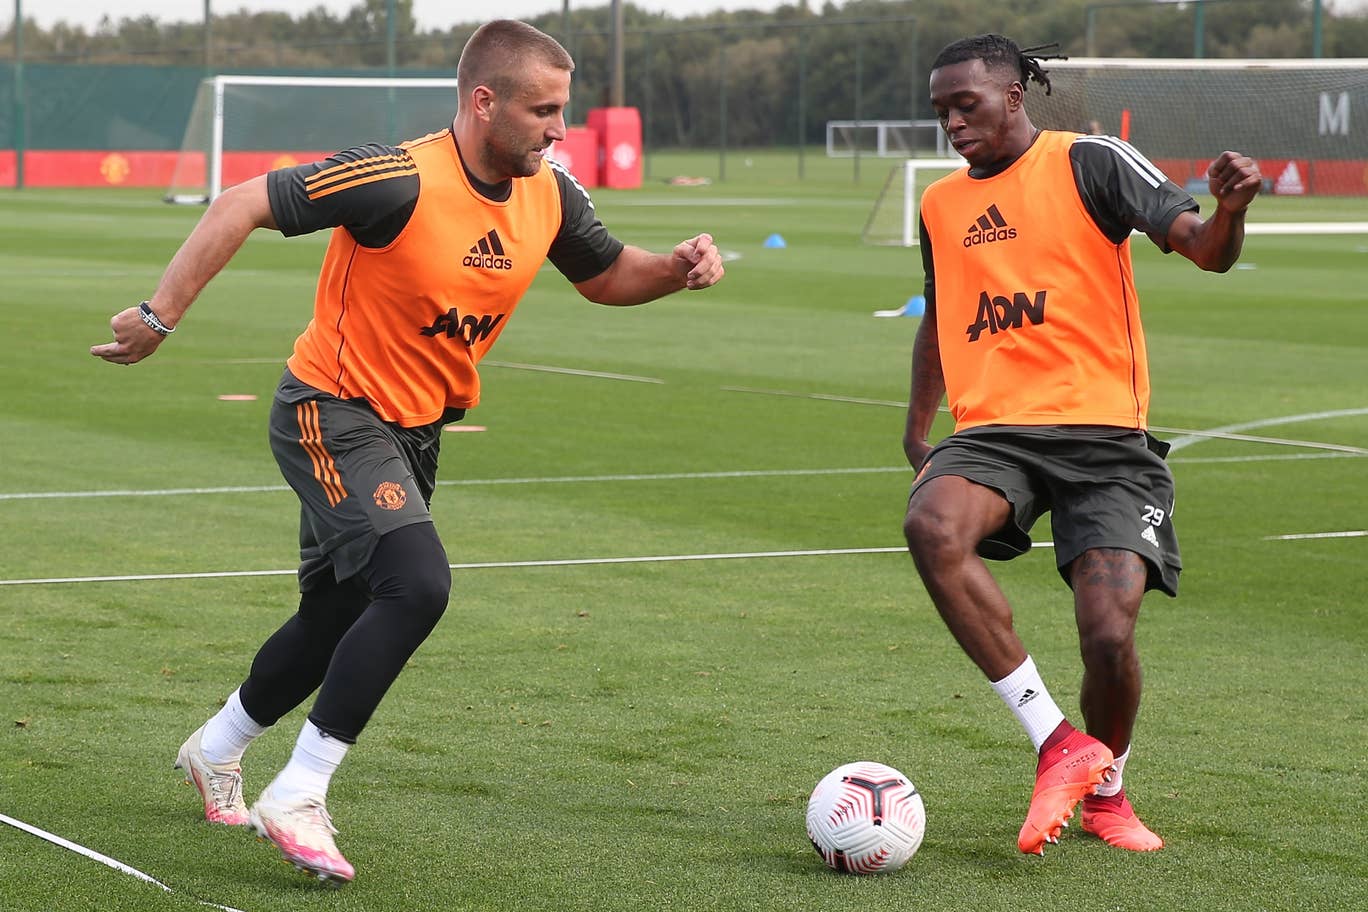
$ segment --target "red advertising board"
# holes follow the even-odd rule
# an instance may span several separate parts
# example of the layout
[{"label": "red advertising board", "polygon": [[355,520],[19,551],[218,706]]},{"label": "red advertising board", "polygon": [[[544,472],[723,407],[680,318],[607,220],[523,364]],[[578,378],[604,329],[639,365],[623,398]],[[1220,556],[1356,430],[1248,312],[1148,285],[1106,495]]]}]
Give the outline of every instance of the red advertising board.
[{"label": "red advertising board", "polygon": [[[1273,193],[1281,195],[1368,196],[1368,160],[1270,159],[1258,159],[1261,172]],[[1156,158],[1152,162],[1179,186],[1200,186],[1206,183],[1206,172],[1211,160],[1166,159]]]},{"label": "red advertising board", "polygon": [[[122,150],[94,151],[66,150],[33,150],[25,152],[24,186],[77,187],[114,186],[170,188],[173,179],[182,188],[206,186],[203,155],[182,157],[177,152]],[[640,121],[635,108],[602,108],[589,112],[590,126],[567,128],[566,140],[553,146],[552,153],[585,187],[640,187],[642,178]],[[1336,196],[1368,196],[1368,160],[1260,159],[1260,167],[1274,194]],[[231,186],[268,171],[327,157],[332,151],[225,152],[223,159],[222,186]],[[1152,162],[1179,186],[1202,186],[1209,160],[1155,158]],[[17,179],[15,151],[0,149],[0,187],[14,187]]]},{"label": "red advertising board", "polygon": [[579,126],[567,127],[565,139],[552,145],[549,155],[565,167],[585,188],[600,187],[598,155],[598,133],[589,127]]},{"label": "red advertising board", "polygon": [[638,188],[642,181],[642,130],[639,110],[633,107],[608,107],[589,110],[586,120],[588,127],[597,133],[599,146],[599,177],[602,186],[613,188]]}]

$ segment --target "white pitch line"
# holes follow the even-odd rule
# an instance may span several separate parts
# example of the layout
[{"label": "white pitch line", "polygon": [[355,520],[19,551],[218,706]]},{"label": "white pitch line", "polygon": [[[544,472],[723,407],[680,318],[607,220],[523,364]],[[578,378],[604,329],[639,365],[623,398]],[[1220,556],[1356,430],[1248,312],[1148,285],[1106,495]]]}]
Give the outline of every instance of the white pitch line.
[{"label": "white pitch line", "polygon": [[871,474],[901,472],[911,472],[910,466],[770,470],[740,470],[705,472],[650,473],[580,476],[557,476],[496,479],[475,479],[439,481],[437,486],[472,486],[579,483],[635,481],[690,480],[807,476]]},{"label": "white pitch line", "polygon": [[[808,469],[618,474],[579,476],[556,476],[439,480],[437,487],[467,487],[519,485],[608,483],[642,481],[694,480],[908,473],[911,467],[900,466]],[[290,490],[285,484],[273,485],[200,487],[156,489],[118,489],[99,491],[22,492],[0,493],[0,501],[129,497],[192,496],[253,493],[282,493]],[[1343,452],[1215,457],[1196,457],[1169,459],[1170,464],[1195,464],[1284,461],[1368,456],[1368,451],[1350,447]]]},{"label": "white pitch line", "polygon": [[[893,547],[741,552],[586,558],[457,563],[447,565],[453,570],[499,569],[614,565],[703,561],[901,553],[907,550],[901,546]],[[283,576],[296,575],[297,569],[277,569],[248,571],[218,571],[53,578],[0,579],[0,586],[189,580]],[[1265,540],[1324,537],[1355,537],[1368,535],[1368,531],[1367,532],[1319,533],[1265,538]],[[1053,541],[1040,541],[1031,543],[1031,548],[1053,548]]]},{"label": "white pitch line", "polygon": [[[558,476],[439,480],[437,487],[449,487],[549,484],[606,483],[635,481],[688,480],[806,476],[846,475],[909,472],[910,467],[905,466],[775,470],[736,470],[732,471],[620,474],[585,476]],[[71,499],[114,497],[135,497],[283,492],[291,490],[285,484],[277,485],[204,487],[157,489],[120,489],[103,491],[29,492],[0,493],[0,500]]]},{"label": "white pitch line", "polygon": [[1279,222],[1275,223],[1247,223],[1244,232],[1249,235],[1323,235],[1368,234],[1368,222]]},{"label": "white pitch line", "polygon": [[[785,397],[800,398],[861,404],[906,408],[908,404],[904,401],[881,400],[830,394],[729,386],[723,386],[721,390],[726,391]],[[948,408],[942,406],[938,410],[942,412],[948,412]]]},{"label": "white pitch line", "polygon": [[794,205],[797,200],[778,198],[696,198],[674,197],[648,197],[625,197],[613,200],[611,205],[616,206],[675,208],[684,207],[742,207],[746,208],[765,207],[782,207]]},{"label": "white pitch line", "polygon": [[190,488],[151,489],[146,490],[128,489],[119,489],[103,491],[27,492],[0,493],[0,501],[16,500],[65,499],[100,498],[109,497],[140,497],[277,492],[288,491],[288,486],[282,485],[233,486]]},{"label": "white pitch line", "polygon": [[[156,886],[168,893],[176,893],[170,887],[153,877],[120,861],[32,825],[0,813],[0,821],[13,827],[102,864],[115,870]],[[195,899],[199,904],[209,906],[227,912],[242,912],[237,909],[204,900]]]},{"label": "white pitch line", "polygon": [[[1253,442],[1287,446],[1323,449],[1368,456],[1368,449],[1346,445],[1279,438],[1240,435],[1233,432],[1247,429],[1328,418],[1347,417],[1368,414],[1368,408],[1311,413],[1258,420],[1204,431],[1191,429],[1169,428],[1151,425],[1149,431],[1185,435],[1170,442],[1171,450],[1180,449],[1206,439],[1222,439],[1241,442]],[[755,394],[906,408],[906,402],[771,389],[725,386],[722,390]],[[944,405],[938,411],[949,412]]]},{"label": "white pitch line", "polygon": [[[1329,450],[1357,455],[1368,455],[1368,449],[1353,446],[1320,442],[1239,434],[1219,430],[1205,431],[1151,426],[1150,430],[1166,433],[1175,433],[1203,439],[1218,439],[1242,442],[1250,442]],[[1311,420],[1309,416],[1294,416],[1287,419],[1265,420],[1251,426],[1267,426],[1277,423]],[[1176,449],[1190,444],[1182,443],[1183,437],[1171,443],[1171,449]],[[1368,413],[1368,409],[1360,411],[1354,409],[1350,414]],[[1312,417],[1327,417],[1325,412]]]},{"label": "white pitch line", "polygon": [[1182,457],[1166,460],[1170,465],[1180,465],[1230,463],[1242,463],[1357,458],[1363,458],[1360,454],[1348,452],[1316,452],[1318,453],[1267,454],[1244,456],[1214,457]]},{"label": "white pitch line", "polygon": [[525,363],[508,362],[486,359],[480,363],[486,365],[514,369],[562,374],[595,378],[655,384],[663,384],[665,380],[656,378],[612,373]]},{"label": "white pitch line", "polygon": [[1233,424],[1198,432],[1178,430],[1173,432],[1188,435],[1170,441],[1171,450],[1181,449],[1214,435],[1237,432],[1265,427],[1331,418],[1354,417],[1368,414],[1368,408],[1356,408],[1307,413],[1296,415],[1275,417]]},{"label": "white pitch line", "polygon": [[1271,536],[1264,536],[1263,541],[1285,541],[1302,540],[1368,537],[1368,530],[1356,530],[1348,531],[1313,533],[1305,533]]},{"label": "white pitch line", "polygon": [[[805,550],[667,555],[461,563],[448,565],[453,570],[492,569],[657,563],[692,561],[850,555],[861,554],[894,553],[905,551],[904,547],[884,548],[818,549]],[[254,577],[296,575],[297,569],[285,570],[219,571],[55,578],[0,580],[0,586],[155,581]]]}]

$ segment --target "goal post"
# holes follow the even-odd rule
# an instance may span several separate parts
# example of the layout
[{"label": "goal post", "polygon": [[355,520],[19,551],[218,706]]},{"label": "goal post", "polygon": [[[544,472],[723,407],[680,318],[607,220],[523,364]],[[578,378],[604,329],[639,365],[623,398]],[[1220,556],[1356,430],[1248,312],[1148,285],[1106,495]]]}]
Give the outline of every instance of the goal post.
[{"label": "goal post", "polygon": [[862,231],[862,239],[865,244],[909,247],[919,245],[918,217],[920,197],[927,185],[947,172],[965,166],[965,160],[957,158],[920,158],[908,159],[891,168],[888,176]]},{"label": "goal post", "polygon": [[953,155],[947,140],[936,119],[913,120],[832,120],[826,122],[826,155],[830,158],[843,158],[864,155],[876,157],[916,157],[920,154],[943,156]]},{"label": "goal post", "polygon": [[394,78],[222,75],[204,79],[199,86],[166,195],[168,203],[205,203],[217,197],[223,189],[266,171],[323,157],[339,150],[368,142],[393,144],[447,127],[458,105],[455,78]]}]

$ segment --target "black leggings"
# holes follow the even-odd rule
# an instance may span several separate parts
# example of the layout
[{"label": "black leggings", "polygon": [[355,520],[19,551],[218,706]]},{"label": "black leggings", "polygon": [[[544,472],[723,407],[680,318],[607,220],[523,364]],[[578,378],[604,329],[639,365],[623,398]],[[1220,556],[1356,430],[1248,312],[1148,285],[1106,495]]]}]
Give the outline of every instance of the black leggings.
[{"label": "black leggings", "polygon": [[308,717],[322,732],[348,743],[354,743],[409,658],[430,633],[446,609],[452,580],[445,551],[431,522],[403,526],[382,536],[368,565],[361,575],[339,583],[331,579],[302,593],[298,611],[262,645],[241,688],[240,699],[248,715],[261,726],[272,725],[318,690],[318,697]]}]

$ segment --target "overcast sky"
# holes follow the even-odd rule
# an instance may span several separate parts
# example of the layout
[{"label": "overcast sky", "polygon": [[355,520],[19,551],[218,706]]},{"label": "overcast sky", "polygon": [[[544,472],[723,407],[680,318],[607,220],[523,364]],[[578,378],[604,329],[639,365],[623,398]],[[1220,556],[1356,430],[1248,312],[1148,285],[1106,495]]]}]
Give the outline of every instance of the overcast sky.
[{"label": "overcast sky", "polygon": [[[151,15],[163,21],[202,21],[204,0],[21,0],[25,19],[34,19],[47,28],[60,19],[94,29],[105,15],[116,21],[121,18]],[[491,15],[491,4],[486,0],[413,0],[413,10],[420,30],[449,27],[455,24],[483,21]],[[296,16],[321,5],[336,15],[342,15],[356,4],[357,0],[210,0],[215,14],[224,14],[242,9],[284,11]],[[672,12],[679,16],[721,9],[731,10],[744,9],[772,10],[794,0],[695,0],[691,3],[680,0],[631,0],[638,7],[657,12]],[[517,18],[561,11],[563,0],[499,0],[493,6],[499,15]],[[1368,0],[1324,0],[1325,9],[1347,11],[1368,9]],[[0,23],[9,23],[13,19],[14,0],[0,0]],[[608,6],[609,0],[569,0],[575,9]],[[814,8],[821,5],[813,0]]]},{"label": "overcast sky", "polygon": [[[21,0],[24,19],[35,20],[45,28],[60,20],[94,29],[105,15],[114,20],[151,15],[162,21],[203,21],[203,0]],[[517,18],[562,11],[563,0],[499,0],[494,5],[485,0],[413,0],[414,15],[420,30],[449,27],[455,24],[483,21],[495,10],[498,15]],[[283,11],[296,16],[320,6],[340,17],[357,4],[358,0],[211,0],[211,8],[217,16],[244,9],[252,11]],[[675,0],[631,0],[637,7],[653,11],[694,14],[719,9],[756,9],[771,10],[783,4],[784,0],[698,0],[690,4]],[[0,23],[13,20],[14,0],[0,0]],[[610,0],[570,0],[572,8],[606,7]]]}]

